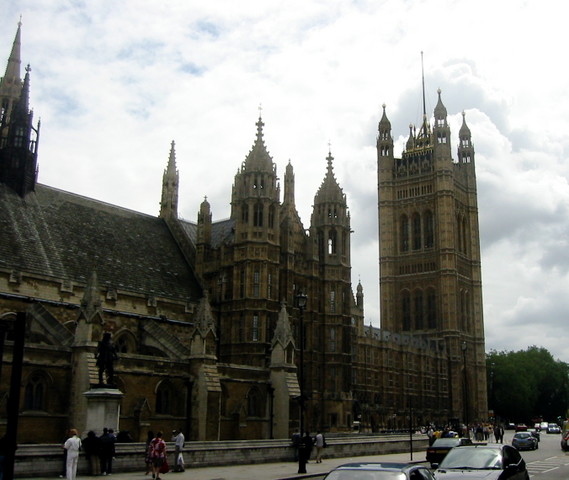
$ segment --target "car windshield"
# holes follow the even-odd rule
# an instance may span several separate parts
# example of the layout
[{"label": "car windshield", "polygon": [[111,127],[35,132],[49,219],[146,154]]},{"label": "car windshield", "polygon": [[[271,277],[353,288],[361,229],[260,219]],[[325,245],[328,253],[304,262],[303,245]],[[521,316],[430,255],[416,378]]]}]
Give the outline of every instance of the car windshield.
[{"label": "car windshield", "polygon": [[518,433],[514,435],[514,438],[522,439],[526,439],[531,437],[531,434],[529,433]]},{"label": "car windshield", "polygon": [[405,480],[405,474],[401,472],[387,471],[368,471],[352,469],[353,470],[345,469],[340,470],[335,470],[329,473],[325,478],[325,480]]},{"label": "car windshield", "polygon": [[461,447],[461,448],[451,450],[440,464],[438,469],[502,469],[503,467],[501,455],[499,449]]}]

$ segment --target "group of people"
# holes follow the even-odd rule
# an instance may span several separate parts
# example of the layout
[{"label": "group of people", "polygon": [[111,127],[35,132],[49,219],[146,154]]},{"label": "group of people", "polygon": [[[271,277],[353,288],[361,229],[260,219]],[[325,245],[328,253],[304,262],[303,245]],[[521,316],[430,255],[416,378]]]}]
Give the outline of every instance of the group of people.
[{"label": "group of people", "polygon": [[115,455],[115,444],[117,440],[113,429],[104,428],[101,436],[97,436],[94,431],[89,431],[86,437],[82,441],[79,437],[79,432],[75,429],[69,430],[68,437],[63,444],[64,454],[64,470],[59,477],[66,477],[67,480],[74,480],[76,476],[79,452],[84,451],[89,468],[89,474],[93,476],[104,475],[112,475],[112,469],[113,459]]},{"label": "group of people", "polygon": [[[156,480],[160,480],[160,473],[167,473],[170,469],[167,460],[167,451],[166,444],[163,438],[163,432],[159,431],[155,435],[149,430],[147,440],[146,457],[146,474],[152,473],[152,478]],[[184,461],[182,453],[185,441],[185,438],[181,430],[173,430],[172,435],[172,440],[175,444],[174,463],[174,467],[172,471],[177,472],[181,472],[185,471]]]},{"label": "group of people", "polygon": [[453,427],[447,426],[443,428],[436,428],[429,426],[426,430],[426,434],[428,435],[430,446],[438,438],[465,436],[469,436],[477,441],[489,441],[493,440],[497,443],[502,443],[504,435],[504,427],[500,424],[476,424],[468,426],[463,425],[454,429]]},{"label": "group of people", "polygon": [[[89,431],[86,437],[81,441],[77,429],[70,429],[63,445],[64,453],[64,469],[60,477],[64,477],[68,480],[75,480],[77,471],[78,460],[80,451],[84,452],[89,468],[89,474],[93,476],[104,475],[112,475],[112,467],[115,454],[115,445],[117,437],[112,429],[104,428],[101,436],[97,436],[94,431]],[[166,445],[163,439],[163,433],[159,431],[156,435],[149,431],[146,446],[145,459],[147,467],[146,475],[152,471],[152,478],[160,480],[160,474],[169,471],[170,467],[167,462],[167,454]],[[185,442],[185,438],[181,430],[174,430],[172,434],[172,440],[175,444],[175,464],[172,470],[177,473],[185,470],[182,452]],[[123,433],[130,439],[124,441],[132,441],[128,432]]]},{"label": "group of people", "polygon": [[299,466],[298,473],[307,473],[306,469],[306,465],[310,459],[313,448],[314,446],[316,449],[316,454],[315,459],[316,463],[322,463],[322,451],[326,444],[325,439],[322,433],[318,431],[315,437],[311,437],[309,433],[307,432],[302,436],[298,434],[293,435],[292,439],[293,445],[297,450],[297,454],[295,460],[298,460]]}]

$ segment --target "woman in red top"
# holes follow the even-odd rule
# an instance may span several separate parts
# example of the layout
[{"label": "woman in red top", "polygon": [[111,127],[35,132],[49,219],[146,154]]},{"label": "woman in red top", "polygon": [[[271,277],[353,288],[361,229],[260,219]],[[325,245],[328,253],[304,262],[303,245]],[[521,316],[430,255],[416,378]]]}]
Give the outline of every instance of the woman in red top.
[{"label": "woman in red top", "polygon": [[150,459],[152,467],[152,479],[160,480],[160,470],[162,466],[166,460],[166,445],[162,437],[162,432],[158,431],[154,439],[150,442],[149,447],[148,458]]}]

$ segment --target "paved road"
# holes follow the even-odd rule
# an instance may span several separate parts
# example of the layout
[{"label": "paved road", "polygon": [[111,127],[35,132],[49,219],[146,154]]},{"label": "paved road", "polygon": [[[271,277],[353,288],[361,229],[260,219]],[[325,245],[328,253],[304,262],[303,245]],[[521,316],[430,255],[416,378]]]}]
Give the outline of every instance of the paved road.
[{"label": "paved road", "polygon": [[[169,473],[161,476],[162,480],[277,480],[290,479],[295,477],[315,479],[321,477],[330,470],[338,465],[354,461],[383,461],[406,462],[410,461],[411,453],[395,454],[372,456],[329,459],[323,459],[322,463],[317,464],[312,461],[307,464],[307,475],[297,475],[298,463],[289,462],[245,465],[222,466],[195,468],[188,468],[182,473]],[[108,480],[152,480],[150,475],[144,475],[144,466],[140,472],[133,472],[113,474]],[[414,460],[424,460],[424,451],[413,453]],[[86,480],[92,477],[85,476],[78,476],[77,478]],[[29,480],[46,480],[37,477]]]},{"label": "paved road", "polygon": [[[425,452],[421,450],[413,453],[394,454],[345,458],[325,459],[319,464],[312,462],[307,465],[307,474],[303,476],[297,474],[297,464],[292,462],[193,468],[188,468],[182,473],[169,473],[163,476],[163,480],[278,480],[298,478],[309,478],[313,480],[319,480],[331,469],[341,464],[356,461],[366,461],[423,462],[425,458]],[[522,456],[525,460],[532,480],[569,480],[569,455],[562,451],[559,444],[560,434],[543,434],[539,449],[534,451],[522,452]],[[144,475],[144,468],[139,472],[134,472],[114,474],[107,480],[152,480],[150,475]],[[514,432],[508,431],[505,436],[505,442],[510,443]],[[29,480],[46,480],[37,477]],[[79,475],[78,479],[89,479]]]}]

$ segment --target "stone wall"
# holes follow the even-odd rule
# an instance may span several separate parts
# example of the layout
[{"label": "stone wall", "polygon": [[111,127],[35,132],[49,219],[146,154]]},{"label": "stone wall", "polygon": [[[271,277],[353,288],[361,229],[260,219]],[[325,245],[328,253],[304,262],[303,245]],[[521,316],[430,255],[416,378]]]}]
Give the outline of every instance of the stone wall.
[{"label": "stone wall", "polygon": [[[187,468],[220,465],[265,463],[289,461],[293,463],[295,452],[288,440],[271,440],[222,441],[218,442],[186,442],[183,454]],[[332,438],[327,437],[327,447],[324,451],[323,458],[336,458],[406,452],[410,451],[409,436],[374,436],[352,435],[344,437]],[[15,478],[58,476],[63,470],[63,455],[61,446],[57,444],[46,444],[42,445],[20,445],[16,453]],[[141,471],[145,469],[144,459],[145,443],[140,443],[116,444],[116,455],[113,467],[114,472]],[[421,454],[425,452],[428,443],[426,435],[416,435],[413,439],[413,451],[421,452],[417,458],[422,458]],[[84,475],[88,472],[86,459],[82,453],[78,468],[78,475]],[[169,462],[173,464],[174,445],[168,442]]]}]

